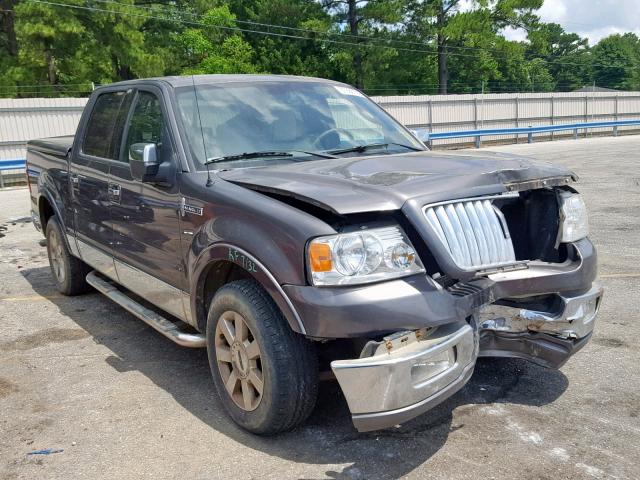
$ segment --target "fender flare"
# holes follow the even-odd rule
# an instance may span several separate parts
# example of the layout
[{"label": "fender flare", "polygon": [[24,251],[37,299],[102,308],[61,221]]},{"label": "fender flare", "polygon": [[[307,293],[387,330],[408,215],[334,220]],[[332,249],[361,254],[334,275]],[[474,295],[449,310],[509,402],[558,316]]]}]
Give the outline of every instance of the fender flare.
[{"label": "fender flare", "polygon": [[243,249],[228,243],[223,242],[212,244],[200,253],[192,270],[191,305],[191,311],[195,313],[196,319],[206,317],[206,311],[202,311],[204,307],[203,295],[205,279],[209,268],[215,263],[221,261],[230,262],[241,268],[262,285],[280,309],[292,329],[297,333],[306,334],[306,330],[300,316],[295,307],[273,275],[255,256]]},{"label": "fender flare", "polygon": [[45,186],[41,184],[39,191],[38,201],[37,205],[38,209],[38,214],[42,227],[42,233],[46,236],[46,227],[40,216],[41,215],[40,208],[40,203],[43,199],[47,201],[53,210],[63,232],[63,241],[70,252],[77,252],[77,248],[71,246],[69,242],[69,236],[70,234],[67,230],[66,223],[61,213],[57,202],[53,201],[53,196]]}]

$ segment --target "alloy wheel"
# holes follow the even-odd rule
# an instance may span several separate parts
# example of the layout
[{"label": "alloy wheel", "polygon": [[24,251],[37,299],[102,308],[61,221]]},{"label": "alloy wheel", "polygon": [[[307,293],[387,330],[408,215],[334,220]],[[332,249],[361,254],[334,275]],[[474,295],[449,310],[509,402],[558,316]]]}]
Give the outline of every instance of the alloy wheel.
[{"label": "alloy wheel", "polygon": [[257,408],[262,398],[264,387],[264,378],[262,370],[261,355],[260,349],[257,341],[243,316],[233,311],[226,311],[219,318],[216,326],[215,343],[215,350],[217,363],[226,391],[238,407],[246,411],[251,411]]},{"label": "alloy wheel", "polygon": [[63,247],[61,239],[55,229],[52,229],[49,236],[48,242],[50,262],[51,264],[52,270],[58,282],[62,284],[65,280],[66,276]]}]

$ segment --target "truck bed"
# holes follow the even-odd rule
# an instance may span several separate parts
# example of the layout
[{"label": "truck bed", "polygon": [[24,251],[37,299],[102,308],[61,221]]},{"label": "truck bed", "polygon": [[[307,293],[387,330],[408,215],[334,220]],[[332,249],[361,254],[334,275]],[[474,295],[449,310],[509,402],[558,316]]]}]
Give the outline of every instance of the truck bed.
[{"label": "truck bed", "polygon": [[66,157],[71,150],[74,139],[74,135],[52,137],[32,140],[28,142],[27,147],[28,150],[34,150],[48,154],[62,157]]},{"label": "truck bed", "polygon": [[43,188],[50,193],[47,199],[50,208],[56,213],[64,211],[68,208],[68,177],[70,153],[73,145],[74,135],[31,140],[27,144],[26,166],[27,180],[31,196],[31,204],[32,215],[36,228],[40,228],[40,213],[44,207],[39,200],[41,196],[39,189]]}]

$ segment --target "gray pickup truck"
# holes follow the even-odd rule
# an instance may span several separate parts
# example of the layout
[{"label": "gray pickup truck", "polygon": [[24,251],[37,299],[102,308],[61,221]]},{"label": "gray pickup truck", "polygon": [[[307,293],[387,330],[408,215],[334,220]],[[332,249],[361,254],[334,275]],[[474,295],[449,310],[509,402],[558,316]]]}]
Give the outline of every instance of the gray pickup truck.
[{"label": "gray pickup truck", "polygon": [[561,167],[487,152],[433,152],[365,95],[345,84],[307,77],[211,75],[129,81],[98,88],[90,97],[75,136],[36,140],[28,144],[27,167],[34,225],[45,233],[53,278],[62,294],[73,295],[95,288],[170,339],[185,347],[206,347],[213,379],[224,407],[235,422],[253,433],[270,434],[290,429],[304,421],[315,406],[319,378],[337,378],[358,431],[376,430],[408,421],[446,399],[465,385],[479,356],[519,357],[556,369],[590,340],[603,291],[596,283],[596,253],[588,235],[587,211],[572,185],[577,176]]}]

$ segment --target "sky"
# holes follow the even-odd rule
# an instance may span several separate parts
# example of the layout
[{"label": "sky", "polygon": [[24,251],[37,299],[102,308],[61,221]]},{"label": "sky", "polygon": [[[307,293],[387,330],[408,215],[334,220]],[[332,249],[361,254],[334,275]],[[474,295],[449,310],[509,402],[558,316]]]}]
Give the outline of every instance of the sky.
[{"label": "sky", "polygon": [[[565,31],[574,32],[588,39],[591,45],[595,44],[602,38],[615,33],[632,32],[640,36],[640,0],[545,0],[543,6],[538,12],[543,22],[560,24]],[[523,40],[527,37],[523,31],[508,29],[504,32],[506,37],[512,40]]]}]

